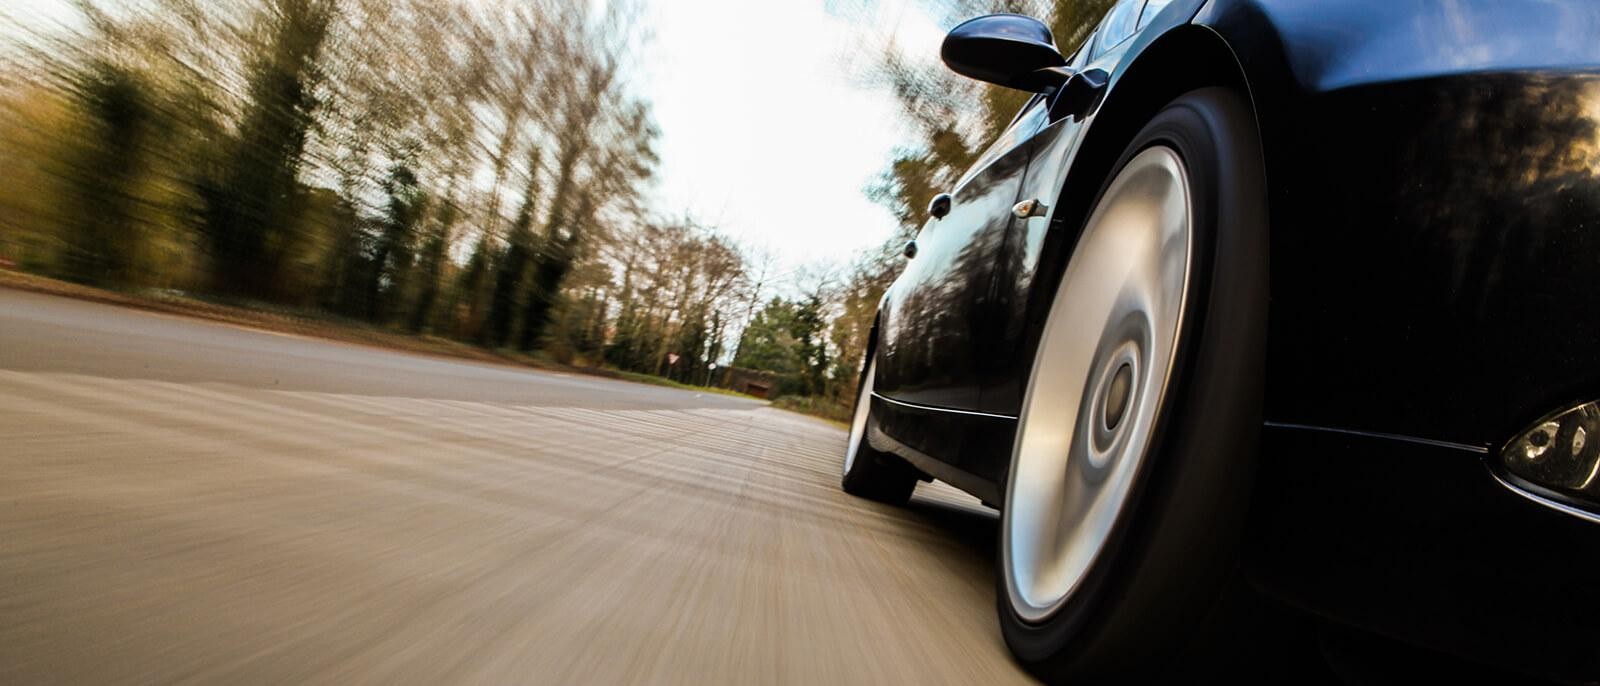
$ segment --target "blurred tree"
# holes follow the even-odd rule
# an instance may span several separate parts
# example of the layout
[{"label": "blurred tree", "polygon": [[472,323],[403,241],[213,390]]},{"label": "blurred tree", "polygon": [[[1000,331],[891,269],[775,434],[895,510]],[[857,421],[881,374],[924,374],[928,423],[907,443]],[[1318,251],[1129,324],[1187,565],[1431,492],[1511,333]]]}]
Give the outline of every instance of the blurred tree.
[{"label": "blurred tree", "polygon": [[[524,283],[530,261],[540,248],[532,231],[534,207],[537,197],[537,175],[530,172],[522,206],[507,238],[508,245],[495,267],[494,284],[487,318],[480,341],[489,347],[496,348],[506,345],[510,338],[520,305],[519,297],[524,290]],[[530,168],[537,169],[538,153],[534,151]]]},{"label": "blurred tree", "polygon": [[569,363],[577,361],[588,364],[596,364],[602,361],[609,328],[614,284],[611,265],[589,253],[576,262],[568,277],[559,302],[555,307],[545,351],[558,361]]},{"label": "blurred tree", "polygon": [[434,317],[435,305],[439,297],[443,275],[449,258],[448,252],[454,227],[459,213],[455,195],[457,187],[453,173],[452,179],[434,217],[425,224],[416,267],[416,296],[411,304],[406,327],[411,333],[421,333],[429,327]]},{"label": "blurred tree", "polygon": [[[742,293],[747,284],[747,271],[743,253],[731,241],[709,229],[685,220],[665,223],[649,222],[607,246],[617,282],[615,332],[603,353],[608,362],[624,369],[671,375],[685,380],[703,380],[707,364],[721,360],[725,353],[729,319],[724,312],[742,303]],[[669,361],[672,354],[679,356],[677,364]]]},{"label": "blurred tree", "polygon": [[384,185],[387,203],[373,247],[365,286],[369,310],[365,315],[374,322],[386,322],[403,311],[402,297],[406,293],[417,242],[417,229],[425,209],[426,199],[415,174],[406,163],[394,165]]},{"label": "blurred tree", "polygon": [[487,237],[480,237],[476,242],[466,263],[459,272],[452,295],[452,312],[455,323],[454,331],[457,338],[482,341],[482,321],[487,308],[486,299],[482,296],[486,292],[493,265],[493,247]]},{"label": "blurred tree", "polygon": [[[645,33],[639,0],[542,0],[510,4],[457,0],[74,0],[86,27],[36,35],[27,49],[0,48],[0,157],[19,177],[50,187],[68,202],[33,202],[27,193],[0,191],[0,257],[24,244],[37,268],[68,262],[79,278],[109,286],[160,285],[324,310],[411,332],[431,331],[486,345],[535,351],[701,382],[777,283],[769,256],[754,279],[744,248],[690,218],[660,219],[644,201],[657,164],[658,129],[636,83],[638,46]],[[833,356],[825,322],[837,306],[820,292],[810,299],[806,359],[820,371]]]},{"label": "blurred tree", "polygon": [[6,170],[5,183],[0,183],[0,257],[23,269],[58,273],[57,261],[62,255],[58,226],[65,219],[58,208],[65,208],[63,183],[65,167],[59,161],[67,156],[73,143],[83,140],[77,100],[61,90],[41,83],[19,83],[0,78],[0,167]]},{"label": "blurred tree", "polygon": [[295,229],[303,193],[298,181],[305,146],[318,103],[313,92],[319,76],[318,61],[334,11],[333,0],[271,0],[263,22],[264,43],[249,69],[245,107],[236,137],[230,142],[214,176],[205,180],[199,193],[205,202],[204,232],[213,258],[211,287],[217,292],[256,297],[274,297],[280,263],[299,234]]},{"label": "blurred tree", "polygon": [[586,195],[580,199],[575,215],[561,226],[552,226],[543,237],[539,249],[533,256],[531,267],[531,281],[528,285],[524,299],[525,305],[518,348],[523,351],[532,351],[540,339],[549,320],[552,309],[557,302],[564,281],[578,253],[581,232],[586,222],[592,219],[594,199]]},{"label": "blurred tree", "polygon": [[65,276],[88,284],[121,286],[129,281],[134,253],[138,250],[141,228],[136,215],[140,200],[138,187],[147,162],[143,147],[153,125],[153,113],[144,82],[128,68],[98,60],[90,62],[73,80],[71,89],[83,122],[83,132],[72,140],[62,177],[65,194],[62,205],[68,227],[64,262]]}]

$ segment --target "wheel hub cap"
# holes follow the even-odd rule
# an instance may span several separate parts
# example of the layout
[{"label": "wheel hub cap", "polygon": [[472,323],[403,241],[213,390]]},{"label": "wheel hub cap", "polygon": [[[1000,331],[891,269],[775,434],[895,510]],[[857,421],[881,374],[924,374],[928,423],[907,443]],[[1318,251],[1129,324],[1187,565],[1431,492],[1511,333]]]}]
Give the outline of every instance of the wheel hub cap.
[{"label": "wheel hub cap", "polygon": [[1123,417],[1127,408],[1133,375],[1131,365],[1125,364],[1120,366],[1112,378],[1111,383],[1102,402],[1102,426],[1107,433],[1115,430]]}]

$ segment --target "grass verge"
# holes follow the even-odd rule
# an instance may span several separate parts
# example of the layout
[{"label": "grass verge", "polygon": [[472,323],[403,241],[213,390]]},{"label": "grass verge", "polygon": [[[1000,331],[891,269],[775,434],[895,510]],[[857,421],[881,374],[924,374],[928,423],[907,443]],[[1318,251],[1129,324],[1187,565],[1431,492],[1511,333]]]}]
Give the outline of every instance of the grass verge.
[{"label": "grass verge", "polygon": [[772,401],[772,405],[779,408],[821,418],[842,426],[847,426],[852,414],[852,407],[831,399],[800,396],[783,396]]}]

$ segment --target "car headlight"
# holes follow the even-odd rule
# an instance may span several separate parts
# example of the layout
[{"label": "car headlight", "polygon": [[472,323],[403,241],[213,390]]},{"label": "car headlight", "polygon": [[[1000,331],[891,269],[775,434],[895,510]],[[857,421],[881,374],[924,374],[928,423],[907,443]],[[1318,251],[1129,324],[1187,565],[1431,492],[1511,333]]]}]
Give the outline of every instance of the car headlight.
[{"label": "car headlight", "polygon": [[1502,452],[1501,461],[1506,472],[1528,483],[1563,495],[1580,498],[1593,503],[1600,503],[1600,402],[1590,402],[1560,412],[1540,420],[1514,438]]}]

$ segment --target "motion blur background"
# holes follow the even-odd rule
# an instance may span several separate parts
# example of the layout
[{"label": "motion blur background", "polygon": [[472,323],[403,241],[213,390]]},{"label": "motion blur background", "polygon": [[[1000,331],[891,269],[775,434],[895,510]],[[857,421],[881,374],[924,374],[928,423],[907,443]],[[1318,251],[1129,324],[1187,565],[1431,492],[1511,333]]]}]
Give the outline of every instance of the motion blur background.
[{"label": "motion blur background", "polygon": [[684,0],[33,0],[0,9],[0,260],[12,283],[37,275],[179,305],[199,302],[291,314],[329,327],[364,328],[497,351],[499,356],[665,377],[678,383],[722,385],[836,418],[846,411],[874,306],[902,263],[899,249],[922,220],[927,199],[950,186],[1027,95],[957,78],[936,61],[941,32],[964,18],[1000,9],[1047,17],[1065,51],[1081,40],[1110,2],[997,2],[881,0],[757,3]]},{"label": "motion blur background", "polygon": [[[1076,49],[1111,1],[795,0],[33,0],[0,4],[0,684],[137,682],[396,683],[1024,683],[994,624],[996,512],[940,483],[922,484],[904,509],[846,496],[839,487],[844,428],[782,410],[847,417],[873,315],[934,195],[949,190],[1028,97],[954,76],[937,59],[944,31],[972,15],[1009,10],[1046,18],[1064,52]],[[1270,640],[1234,640],[1246,658],[1281,650]]]}]

